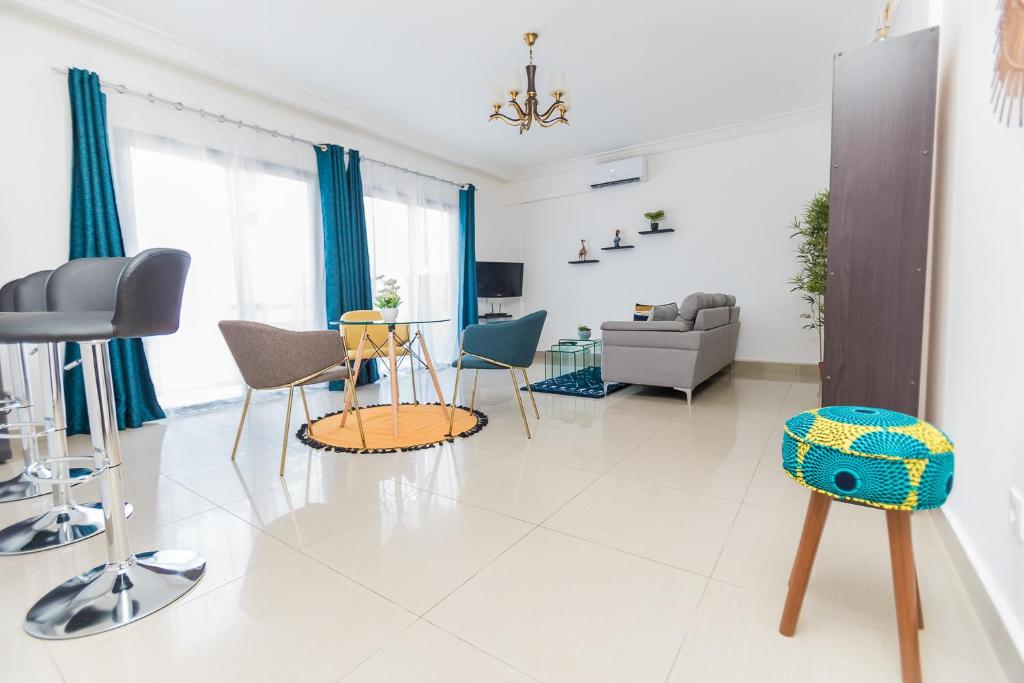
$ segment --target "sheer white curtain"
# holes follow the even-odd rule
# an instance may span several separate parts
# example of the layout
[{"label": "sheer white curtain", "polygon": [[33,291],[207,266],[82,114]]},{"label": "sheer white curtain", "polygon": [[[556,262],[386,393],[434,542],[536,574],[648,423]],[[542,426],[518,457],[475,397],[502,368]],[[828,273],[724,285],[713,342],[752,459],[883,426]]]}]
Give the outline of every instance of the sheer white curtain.
[{"label": "sheer white curtain", "polygon": [[268,141],[255,135],[177,113],[178,119],[161,121],[159,109],[148,104],[145,121],[146,132],[113,123],[112,139],[118,203],[127,254],[155,246],[182,248],[193,256],[183,302],[180,330],[174,335],[146,340],[147,356],[160,402],[167,409],[238,397],[244,387],[216,324],[223,319],[253,320],[291,329],[325,329],[322,241],[318,188],[312,151],[299,146],[266,148]]},{"label": "sheer white curtain", "polygon": [[[458,187],[364,160],[361,164],[371,269],[374,278],[380,275],[397,278],[401,289],[400,319],[433,319],[448,318],[449,322],[421,326],[432,357],[437,364],[450,363],[457,355],[458,255]],[[375,292],[380,282],[374,281]]]}]

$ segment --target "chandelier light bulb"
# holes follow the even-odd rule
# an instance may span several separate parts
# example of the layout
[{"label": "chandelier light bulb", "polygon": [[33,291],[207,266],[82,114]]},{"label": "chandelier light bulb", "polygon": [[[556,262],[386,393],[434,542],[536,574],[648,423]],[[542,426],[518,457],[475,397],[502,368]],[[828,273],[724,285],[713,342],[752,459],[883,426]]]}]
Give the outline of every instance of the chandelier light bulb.
[{"label": "chandelier light bulb", "polygon": [[498,86],[494,88],[491,94],[491,102],[492,106],[499,107],[503,105],[506,99],[505,92],[502,87]]},{"label": "chandelier light bulb", "polygon": [[505,91],[521,93],[524,89],[521,71],[517,66],[509,69],[506,75],[506,82]]},{"label": "chandelier light bulb", "polygon": [[549,89],[552,93],[556,92],[563,93],[566,91],[565,69],[558,68],[552,70],[549,82]]}]

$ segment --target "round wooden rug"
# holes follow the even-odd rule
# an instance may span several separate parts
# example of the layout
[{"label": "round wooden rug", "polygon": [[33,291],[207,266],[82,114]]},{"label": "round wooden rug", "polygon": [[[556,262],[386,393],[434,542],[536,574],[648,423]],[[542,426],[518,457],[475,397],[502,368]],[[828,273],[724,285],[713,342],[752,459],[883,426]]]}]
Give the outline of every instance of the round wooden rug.
[{"label": "round wooden rug", "polygon": [[[360,408],[367,448],[362,447],[355,413],[350,411],[344,427],[341,426],[341,412],[330,413],[313,421],[311,430],[309,424],[303,424],[296,434],[300,441],[314,448],[344,452],[363,453],[385,453],[423,449],[454,440],[448,435],[449,419],[444,416],[440,403],[399,404],[399,436],[393,434],[392,408],[390,404],[376,405]],[[481,430],[489,421],[485,414],[462,407],[456,407],[452,433],[457,437],[468,437]]]}]

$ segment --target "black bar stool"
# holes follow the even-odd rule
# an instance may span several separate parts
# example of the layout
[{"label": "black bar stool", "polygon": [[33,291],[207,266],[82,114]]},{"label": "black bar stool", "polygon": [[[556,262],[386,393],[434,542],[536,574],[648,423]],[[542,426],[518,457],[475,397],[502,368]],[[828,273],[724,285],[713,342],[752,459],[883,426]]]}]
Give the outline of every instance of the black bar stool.
[{"label": "black bar stool", "polygon": [[170,249],[149,249],[132,258],[77,259],[55,270],[47,283],[47,312],[31,314],[0,314],[0,330],[16,329],[19,337],[46,342],[76,341],[80,343],[93,451],[93,469],[100,477],[109,561],[71,578],[44,595],[28,612],[24,627],[29,634],[44,639],[63,639],[99,633],[132,623],[172,603],[196,585],[205,571],[205,559],[188,550],[156,550],[136,554],[131,551],[127,529],[118,432],[108,344],[111,339],[171,334],[178,329],[182,293],[190,260],[188,253]]},{"label": "black bar stool", "polygon": [[[47,381],[48,413],[42,421],[37,421],[30,406],[26,406],[27,421],[9,423],[0,427],[0,438],[19,439],[29,442],[26,454],[26,466],[22,476],[37,489],[53,492],[51,508],[42,514],[20,521],[0,530],[0,555],[13,555],[40,551],[71,544],[103,532],[104,520],[100,503],[77,504],[72,497],[71,486],[94,477],[91,456],[69,457],[65,428],[62,371],[59,344],[43,335],[24,335],[18,333],[17,325],[3,324],[0,328],[0,342],[17,343],[24,352],[28,343],[37,343],[41,374]],[[1,314],[7,321],[30,320],[36,316],[46,316],[46,287],[52,271],[39,271],[19,280],[14,289],[14,313]],[[38,441],[49,439],[48,459],[41,461],[38,456]],[[84,466],[71,468],[74,462]]]}]

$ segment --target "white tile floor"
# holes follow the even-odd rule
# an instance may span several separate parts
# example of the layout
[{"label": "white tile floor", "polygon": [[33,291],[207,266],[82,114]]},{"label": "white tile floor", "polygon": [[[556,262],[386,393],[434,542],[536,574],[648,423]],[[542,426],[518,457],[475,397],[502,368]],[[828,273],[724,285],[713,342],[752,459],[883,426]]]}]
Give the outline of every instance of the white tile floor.
[{"label": "white tile floor", "polygon": [[[205,554],[209,570],[196,590],[169,608],[119,631],[74,641],[42,642],[22,633],[27,607],[54,585],[104,560],[104,541],[97,537],[64,549],[0,560],[0,681],[583,681],[897,681],[900,674],[884,520],[878,511],[841,505],[832,508],[797,635],[789,640],[776,633],[807,495],[781,473],[778,429],[785,417],[816,404],[816,386],[782,379],[721,375],[698,391],[691,411],[679,392],[630,388],[601,401],[537,395],[543,417],[528,442],[505,373],[482,373],[478,407],[491,417],[482,433],[448,446],[400,454],[350,455],[309,450],[292,437],[285,479],[278,479],[283,400],[272,397],[253,406],[236,465],[228,460],[240,407],[171,420],[122,433],[128,493],[137,511],[129,522],[136,550],[183,546]],[[1000,681],[988,644],[927,512],[913,518],[925,619],[922,650],[927,681]],[[46,498],[0,505],[0,525],[44,509]],[[320,391],[310,395],[317,414],[338,408],[340,396]],[[364,387],[362,403],[387,401],[386,387]],[[82,502],[97,498],[95,483],[74,489]],[[14,475],[14,464],[0,466],[0,478]],[[72,450],[84,452],[87,441],[75,436]],[[441,373],[448,392],[453,380],[451,370]]]}]

